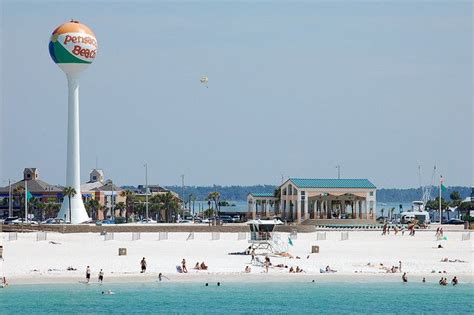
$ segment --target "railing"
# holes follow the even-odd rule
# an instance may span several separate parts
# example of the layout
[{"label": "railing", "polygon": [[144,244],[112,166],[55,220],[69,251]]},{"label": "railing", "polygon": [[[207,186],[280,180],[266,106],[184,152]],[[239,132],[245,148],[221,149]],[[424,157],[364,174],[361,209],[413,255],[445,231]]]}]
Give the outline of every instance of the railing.
[{"label": "railing", "polygon": [[253,241],[265,241],[272,240],[273,236],[273,233],[271,232],[250,232],[250,240]]}]

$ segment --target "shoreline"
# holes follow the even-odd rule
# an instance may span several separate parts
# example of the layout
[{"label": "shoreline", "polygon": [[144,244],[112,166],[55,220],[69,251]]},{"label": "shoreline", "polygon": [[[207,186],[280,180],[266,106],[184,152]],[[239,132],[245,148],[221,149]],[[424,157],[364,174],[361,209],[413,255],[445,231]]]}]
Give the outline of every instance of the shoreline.
[{"label": "shoreline", "polygon": [[[383,283],[390,282],[392,283],[401,282],[402,273],[390,274],[349,274],[345,273],[337,274],[320,274],[312,273],[296,274],[268,273],[253,273],[249,274],[241,273],[209,273],[205,274],[189,274],[163,275],[169,279],[164,279],[162,283],[204,283],[208,282],[255,283],[307,283],[314,281],[317,283]],[[9,286],[22,285],[39,285],[62,284],[84,284],[85,278],[76,276],[47,276],[29,277],[20,276],[8,278]],[[92,279],[89,285],[94,285],[121,284],[130,283],[139,284],[158,283],[158,274],[148,274],[146,275],[113,275],[105,278],[103,284],[98,283],[96,279]],[[450,274],[429,274],[425,275],[416,273],[407,273],[409,282],[415,283],[420,282],[424,276],[427,283],[438,282],[440,277],[445,277],[449,280],[456,275]],[[474,275],[470,274],[456,274],[461,283],[474,284]]]}]

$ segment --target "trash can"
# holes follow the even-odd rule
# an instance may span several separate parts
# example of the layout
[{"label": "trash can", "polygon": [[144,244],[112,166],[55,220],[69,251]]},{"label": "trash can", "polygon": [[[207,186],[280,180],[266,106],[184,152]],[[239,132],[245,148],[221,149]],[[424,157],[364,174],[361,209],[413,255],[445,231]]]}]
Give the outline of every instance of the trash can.
[{"label": "trash can", "polygon": [[311,253],[319,253],[319,246],[317,245],[312,245],[312,248]]},{"label": "trash can", "polygon": [[125,248],[119,248],[118,255],[121,256],[126,256],[127,254],[127,249]]}]

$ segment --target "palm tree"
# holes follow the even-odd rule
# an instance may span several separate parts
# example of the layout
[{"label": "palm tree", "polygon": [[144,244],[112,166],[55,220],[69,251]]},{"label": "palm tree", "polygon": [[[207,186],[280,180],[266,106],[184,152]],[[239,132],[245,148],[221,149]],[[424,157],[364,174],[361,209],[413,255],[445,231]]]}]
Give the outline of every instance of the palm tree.
[{"label": "palm tree", "polygon": [[86,202],[85,206],[88,212],[88,214],[93,220],[97,220],[97,213],[100,207],[99,201],[95,199],[91,199]]},{"label": "palm tree", "polygon": [[19,206],[19,210],[20,209],[24,208],[22,207],[25,193],[24,195],[25,190],[24,187],[20,186],[18,186],[14,188],[12,194],[13,192],[13,198],[17,198]]},{"label": "palm tree", "polygon": [[38,209],[39,208],[41,203],[40,203],[39,199],[35,198],[36,197],[31,197],[29,200],[28,204],[30,213],[34,213],[35,218],[39,218],[38,214],[36,213]]},{"label": "palm tree", "polygon": [[125,190],[120,193],[121,196],[126,198],[125,204],[126,206],[126,220],[128,223],[128,218],[129,214],[133,212],[133,210],[135,194],[133,191],[129,190]]},{"label": "palm tree", "polygon": [[124,202],[118,202],[115,206],[115,210],[118,210],[119,212],[119,216],[122,217],[123,217],[123,212],[126,208],[126,206]]},{"label": "palm tree", "polygon": [[217,212],[216,215],[220,214],[219,213],[219,207],[220,193],[216,191],[212,192],[210,192],[207,197],[206,200],[211,201],[214,203],[216,212]]},{"label": "palm tree", "polygon": [[68,198],[69,204],[68,202],[69,210],[69,222],[72,223],[71,216],[71,197],[73,197],[75,196],[77,192],[76,191],[73,187],[65,187],[63,191],[63,195]]},{"label": "palm tree", "polygon": [[39,202],[36,208],[38,217],[40,221],[43,221],[44,219],[44,215],[45,203],[41,202]]},{"label": "palm tree", "polygon": [[165,194],[161,195],[161,198],[166,214],[167,221],[170,222],[171,220],[172,214],[176,211],[178,207],[178,203],[173,195],[169,192]]},{"label": "palm tree", "polygon": [[56,216],[57,213],[59,209],[59,204],[49,202],[45,204],[43,217],[48,217],[48,218]]}]

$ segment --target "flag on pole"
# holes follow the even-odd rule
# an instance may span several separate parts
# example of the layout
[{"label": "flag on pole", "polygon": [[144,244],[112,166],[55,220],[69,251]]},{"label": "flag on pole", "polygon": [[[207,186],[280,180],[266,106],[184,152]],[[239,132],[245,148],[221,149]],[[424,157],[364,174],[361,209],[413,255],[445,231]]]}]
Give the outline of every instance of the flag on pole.
[{"label": "flag on pole", "polygon": [[290,237],[288,237],[288,244],[292,246],[293,246],[293,243]]},{"label": "flag on pole", "polygon": [[26,197],[28,201],[34,196],[28,191]]},{"label": "flag on pole", "polygon": [[444,180],[442,176],[441,175],[440,182],[440,186],[441,192],[446,192],[447,188],[443,185]]}]

